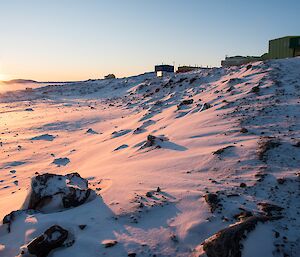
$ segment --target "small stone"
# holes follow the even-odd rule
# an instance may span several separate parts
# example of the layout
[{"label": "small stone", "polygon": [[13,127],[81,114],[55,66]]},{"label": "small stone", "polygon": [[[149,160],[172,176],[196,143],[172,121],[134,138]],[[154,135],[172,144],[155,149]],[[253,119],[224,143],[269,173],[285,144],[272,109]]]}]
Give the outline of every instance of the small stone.
[{"label": "small stone", "polygon": [[252,93],[259,93],[260,89],[259,86],[254,86],[251,90]]},{"label": "small stone", "polygon": [[115,240],[103,240],[102,243],[102,245],[106,248],[112,247],[116,245],[118,242]]},{"label": "small stone", "polygon": [[85,229],[87,225],[86,224],[83,224],[79,225],[79,227],[82,231],[83,230]]},{"label": "small stone", "polygon": [[136,255],[136,253],[132,252],[130,254],[129,252],[127,256],[130,257],[135,257]]},{"label": "small stone", "polygon": [[248,70],[252,68],[252,65],[250,64],[246,66],[246,70]]},{"label": "small stone", "polygon": [[240,186],[242,188],[244,188],[248,186],[244,183],[241,183]]}]

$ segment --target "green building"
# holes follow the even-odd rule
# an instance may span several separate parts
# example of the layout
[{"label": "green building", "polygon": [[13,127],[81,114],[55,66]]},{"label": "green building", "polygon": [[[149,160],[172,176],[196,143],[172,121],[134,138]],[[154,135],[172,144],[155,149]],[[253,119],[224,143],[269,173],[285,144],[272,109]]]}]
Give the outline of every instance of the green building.
[{"label": "green building", "polygon": [[269,52],[267,55],[267,59],[276,59],[293,57],[300,56],[300,36],[287,36],[282,38],[274,39],[269,41]]}]

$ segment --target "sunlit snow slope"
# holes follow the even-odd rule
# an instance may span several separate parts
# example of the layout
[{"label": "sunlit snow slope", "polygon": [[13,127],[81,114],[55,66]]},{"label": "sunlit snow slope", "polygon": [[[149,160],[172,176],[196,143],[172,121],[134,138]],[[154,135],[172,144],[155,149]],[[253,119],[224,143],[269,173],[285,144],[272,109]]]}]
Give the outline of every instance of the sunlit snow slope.
[{"label": "sunlit snow slope", "polygon": [[[243,223],[247,217],[269,217],[266,222],[260,222],[244,237],[238,242],[243,257],[264,256],[300,256],[300,174],[300,58],[256,63],[239,67],[206,69],[165,78],[157,78],[151,73],[123,79],[99,80],[6,93],[0,96],[0,121],[1,127],[0,142],[0,218],[12,211],[22,209],[33,176],[45,173],[63,174],[77,172],[89,181],[89,187],[97,192],[98,198],[79,206],[59,212],[38,212],[33,214],[23,213],[16,217],[9,233],[6,224],[0,226],[0,256],[15,256],[20,253],[20,249],[51,226],[57,224],[67,229],[75,239],[71,246],[58,248],[47,256],[55,257],[130,256],[194,256],[223,257],[228,249],[223,249],[219,254],[213,235],[219,231],[232,225]],[[213,193],[219,199],[214,209],[204,196]],[[101,242],[108,239],[118,241],[113,247],[105,248]],[[266,210],[267,203],[283,208],[274,212]],[[157,136],[154,145],[147,145],[147,135]],[[83,224],[88,226],[83,230],[78,227]]]}]

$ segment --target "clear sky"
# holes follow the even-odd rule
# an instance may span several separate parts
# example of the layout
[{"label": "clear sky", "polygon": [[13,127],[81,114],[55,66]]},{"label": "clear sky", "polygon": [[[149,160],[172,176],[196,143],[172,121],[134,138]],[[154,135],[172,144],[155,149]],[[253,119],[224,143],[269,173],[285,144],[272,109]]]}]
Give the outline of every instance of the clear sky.
[{"label": "clear sky", "polygon": [[100,78],[109,73],[114,73],[119,77],[137,74],[153,70],[155,64],[168,63],[178,65],[200,65],[219,66],[222,58],[226,55],[260,55],[267,51],[269,39],[289,35],[300,35],[300,0],[191,0],[56,0],[0,0],[0,79],[24,78],[47,81],[78,80],[93,78]]}]

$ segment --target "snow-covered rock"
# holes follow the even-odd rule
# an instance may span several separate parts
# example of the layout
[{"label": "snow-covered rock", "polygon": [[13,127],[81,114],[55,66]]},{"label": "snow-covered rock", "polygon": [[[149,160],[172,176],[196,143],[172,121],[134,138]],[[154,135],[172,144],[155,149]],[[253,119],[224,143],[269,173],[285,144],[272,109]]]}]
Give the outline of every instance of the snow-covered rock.
[{"label": "snow-covered rock", "polygon": [[72,173],[65,175],[60,175],[45,173],[46,174],[39,175],[33,178],[31,182],[31,189],[28,196],[26,201],[23,206],[24,209],[28,209],[37,210],[44,212],[54,212],[65,208],[76,207],[84,203],[90,199],[94,198],[94,193],[88,186],[88,181],[84,179],[77,173]]}]

